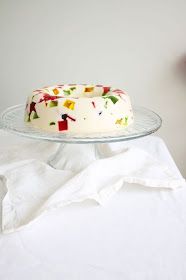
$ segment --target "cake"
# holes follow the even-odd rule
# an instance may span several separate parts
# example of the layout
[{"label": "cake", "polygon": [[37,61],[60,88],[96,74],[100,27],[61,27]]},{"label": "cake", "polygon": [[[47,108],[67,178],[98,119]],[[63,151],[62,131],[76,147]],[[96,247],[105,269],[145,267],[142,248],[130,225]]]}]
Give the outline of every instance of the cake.
[{"label": "cake", "polygon": [[120,89],[110,87],[101,85],[75,84],[65,84],[63,85],[57,85],[34,90],[27,100],[25,111],[25,122],[29,123],[30,125],[43,130],[51,132],[68,133],[81,133],[104,132],[110,132],[124,129],[133,122],[133,113],[130,100],[129,95]]}]

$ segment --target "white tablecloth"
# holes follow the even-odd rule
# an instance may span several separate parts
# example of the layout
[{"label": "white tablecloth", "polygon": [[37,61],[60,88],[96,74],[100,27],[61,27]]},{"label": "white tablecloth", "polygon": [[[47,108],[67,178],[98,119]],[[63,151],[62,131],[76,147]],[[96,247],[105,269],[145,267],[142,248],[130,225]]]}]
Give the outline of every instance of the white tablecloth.
[{"label": "white tablecloth", "polygon": [[[93,280],[124,280],[155,280],[159,279],[166,280],[186,280],[186,188],[173,190],[167,189],[153,189],[131,184],[120,190],[104,207],[92,201],[69,205],[64,208],[52,211],[41,218],[31,226],[14,233],[0,236],[0,280],[32,279],[36,280],[59,279],[67,280],[77,279],[82,280],[86,279]],[[158,154],[167,161],[172,161],[170,155],[165,147],[161,152],[157,150]],[[22,139],[11,135],[8,141],[15,142],[23,141]],[[145,147],[145,138],[134,141],[140,141],[140,145]],[[148,149],[155,149],[152,136],[152,144]],[[6,145],[6,141],[0,140],[1,146]]]}]

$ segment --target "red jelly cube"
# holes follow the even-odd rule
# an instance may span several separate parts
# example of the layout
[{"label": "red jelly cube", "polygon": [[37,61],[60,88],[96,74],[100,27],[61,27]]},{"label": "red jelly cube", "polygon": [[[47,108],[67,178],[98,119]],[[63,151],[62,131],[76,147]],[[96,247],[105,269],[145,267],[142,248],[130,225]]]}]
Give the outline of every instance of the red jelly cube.
[{"label": "red jelly cube", "polygon": [[68,130],[68,124],[67,120],[62,120],[64,121],[58,121],[58,127],[59,131]]},{"label": "red jelly cube", "polygon": [[30,114],[32,111],[36,112],[35,105],[37,104],[35,102],[31,102],[30,105]]},{"label": "red jelly cube", "polygon": [[110,87],[103,87],[104,93],[108,93],[110,91]]}]

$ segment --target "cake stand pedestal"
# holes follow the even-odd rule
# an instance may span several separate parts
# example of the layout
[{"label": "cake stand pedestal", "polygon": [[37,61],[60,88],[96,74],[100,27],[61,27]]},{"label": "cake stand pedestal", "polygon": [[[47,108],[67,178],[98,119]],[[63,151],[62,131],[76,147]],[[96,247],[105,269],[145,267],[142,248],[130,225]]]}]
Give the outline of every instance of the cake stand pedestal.
[{"label": "cake stand pedestal", "polygon": [[28,137],[33,139],[42,140],[60,143],[60,145],[56,153],[49,158],[48,164],[53,167],[59,169],[66,169],[78,172],[97,159],[104,158],[105,153],[108,157],[108,152],[109,146],[105,143],[130,140],[146,136],[158,130],[161,126],[162,120],[156,113],[148,109],[141,107],[134,107],[134,123],[125,129],[113,132],[82,134],[58,133],[51,133],[37,129],[24,122],[24,105],[16,105],[5,110],[0,116],[0,127],[11,132],[21,136]]},{"label": "cake stand pedestal", "polygon": [[108,144],[106,143],[91,143],[82,145],[78,144],[68,144],[62,143],[64,144],[60,144],[56,152],[49,158],[48,163],[51,167],[58,169],[69,170],[76,172],[78,172],[86,167],[91,163],[96,160],[105,158],[112,154],[112,153]]},{"label": "cake stand pedestal", "polygon": [[93,144],[95,143],[81,145],[79,144],[68,144],[62,143],[59,147],[55,153],[49,158],[48,163],[52,167],[57,169],[70,170],[77,172],[83,169],[87,166],[92,162],[98,159],[104,158],[104,148],[106,149],[107,144]]}]

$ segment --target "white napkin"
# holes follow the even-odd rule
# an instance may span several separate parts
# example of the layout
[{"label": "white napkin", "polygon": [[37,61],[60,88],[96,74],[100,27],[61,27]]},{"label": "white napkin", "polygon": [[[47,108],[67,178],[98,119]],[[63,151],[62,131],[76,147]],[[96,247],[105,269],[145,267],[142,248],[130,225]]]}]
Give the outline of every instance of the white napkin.
[{"label": "white napkin", "polygon": [[[67,205],[74,202],[80,202],[88,199],[92,199],[103,205],[115,193],[123,186],[127,183],[136,183],[147,187],[166,188],[174,189],[185,186],[185,181],[179,172],[169,154],[163,141],[157,137],[150,136],[145,138],[121,143],[103,144],[98,145],[101,156],[101,158],[85,164],[84,168],[80,168],[80,165],[74,168],[73,160],[68,160],[74,158],[74,162],[79,162],[83,163],[83,149],[87,149],[86,152],[87,156],[85,160],[90,156],[90,162],[92,150],[88,151],[88,147],[81,144],[71,150],[68,145],[62,159],[64,167],[66,166],[65,170],[56,169],[47,164],[47,161],[60,145],[58,144],[18,138],[16,144],[7,145],[7,139],[13,136],[5,133],[1,135],[0,162],[0,170],[1,192],[4,190],[6,193],[2,201],[2,231],[5,233],[17,230],[28,224],[50,210]],[[170,159],[167,167],[167,154]],[[78,153],[74,154],[74,149],[78,149]]]}]

